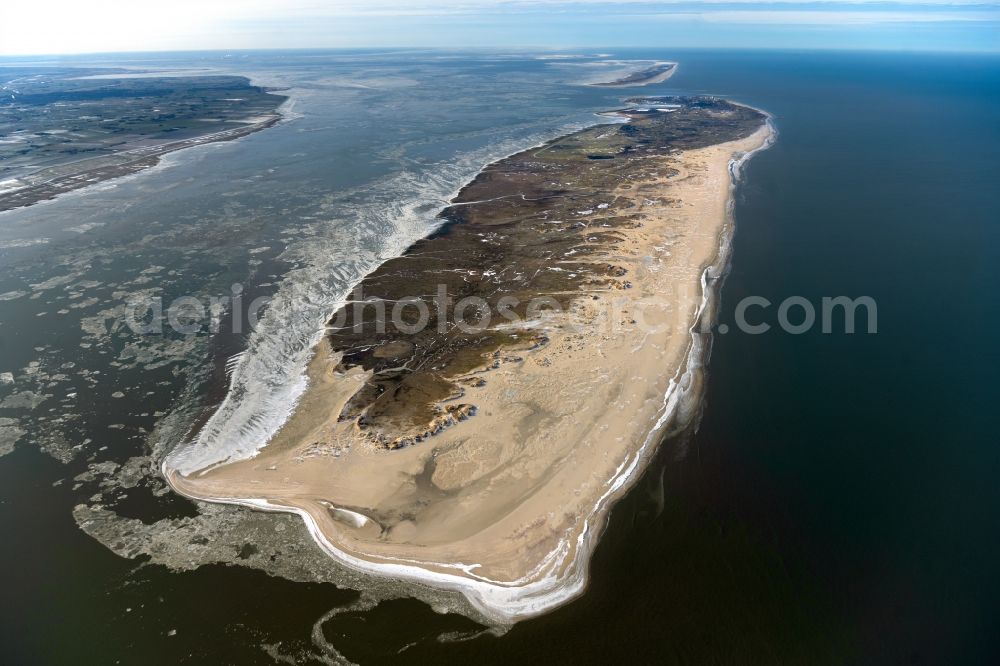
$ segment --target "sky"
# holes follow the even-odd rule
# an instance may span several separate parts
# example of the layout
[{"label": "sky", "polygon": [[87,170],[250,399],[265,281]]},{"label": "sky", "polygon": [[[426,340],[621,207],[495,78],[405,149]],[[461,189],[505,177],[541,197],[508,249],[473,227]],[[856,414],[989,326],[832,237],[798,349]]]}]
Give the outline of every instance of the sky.
[{"label": "sky", "polygon": [[371,47],[650,47],[694,47],[867,49],[1000,52],[1000,0],[723,0],[703,2],[688,0],[439,0],[435,2],[408,0],[82,0],[0,0],[0,55],[23,55],[176,50]]}]

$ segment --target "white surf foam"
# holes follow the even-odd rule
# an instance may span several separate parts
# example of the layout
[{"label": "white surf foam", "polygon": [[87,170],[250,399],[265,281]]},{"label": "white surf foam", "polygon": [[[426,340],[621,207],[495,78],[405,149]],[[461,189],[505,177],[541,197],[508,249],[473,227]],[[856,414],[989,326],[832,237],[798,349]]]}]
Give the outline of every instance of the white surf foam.
[{"label": "white surf foam", "polygon": [[[164,460],[164,468],[188,475],[232,461],[254,457],[290,417],[307,386],[306,368],[316,345],[321,341],[327,321],[342,305],[355,285],[383,262],[404,252],[407,247],[433,230],[437,213],[487,164],[524,149],[541,145],[547,137],[533,136],[523,141],[509,140],[470,153],[456,160],[419,171],[406,171],[371,185],[363,194],[367,203],[354,209],[354,219],[336,218],[325,221],[317,234],[290,247],[286,254],[302,265],[286,274],[257,328],[249,337],[247,351],[231,364],[229,392],[220,406],[193,439],[176,447]],[[352,252],[352,256],[345,256],[345,248],[357,247],[359,234],[376,244],[377,250]],[[586,126],[582,124],[563,127],[551,135],[559,136]]]}]

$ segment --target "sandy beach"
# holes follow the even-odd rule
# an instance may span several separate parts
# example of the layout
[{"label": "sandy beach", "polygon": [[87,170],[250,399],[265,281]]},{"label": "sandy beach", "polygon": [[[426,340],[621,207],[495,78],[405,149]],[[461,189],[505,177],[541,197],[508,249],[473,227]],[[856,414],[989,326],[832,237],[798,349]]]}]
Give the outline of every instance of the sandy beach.
[{"label": "sandy beach", "polygon": [[484,615],[502,625],[540,614],[578,595],[585,588],[589,558],[614,501],[626,490],[666,431],[686,423],[701,392],[704,334],[700,331],[711,295],[711,281],[725,262],[731,228],[731,197],[739,166],[748,155],[769,144],[772,131],[767,123],[748,136],[716,145],[641,157],[632,179],[601,195],[609,203],[576,212],[583,234],[627,210],[637,223],[618,233],[613,245],[599,247],[585,261],[624,268],[628,279],[613,288],[591,290],[564,312],[548,312],[521,326],[547,342],[499,351],[462,377],[461,404],[475,406],[468,418],[457,419],[411,447],[385,448],[360,429],[357,420],[338,418],[371,377],[371,371],[346,366],[325,340],[317,347],[308,371],[310,386],[290,420],[257,456],[182,475],[165,464],[164,470],[174,490],[193,498],[299,513],[322,548],[337,561],[352,569],[460,592]]},{"label": "sandy beach", "polygon": [[673,76],[677,72],[678,63],[674,62],[660,62],[648,68],[634,72],[613,81],[588,84],[597,87],[625,87],[642,86],[664,82]]}]

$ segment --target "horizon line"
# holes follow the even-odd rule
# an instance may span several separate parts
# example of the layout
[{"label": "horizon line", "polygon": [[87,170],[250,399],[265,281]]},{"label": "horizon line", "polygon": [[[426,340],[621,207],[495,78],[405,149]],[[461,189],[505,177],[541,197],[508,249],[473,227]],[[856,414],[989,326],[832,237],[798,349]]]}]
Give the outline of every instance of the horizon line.
[{"label": "horizon line", "polygon": [[479,51],[562,51],[599,50],[643,50],[647,49],[689,51],[758,51],[815,53],[820,52],[856,52],[932,54],[1000,55],[1000,45],[992,49],[962,48],[920,48],[863,46],[781,47],[742,45],[738,46],[673,46],[659,44],[637,45],[562,45],[558,46],[525,44],[505,46],[457,46],[401,45],[278,47],[224,48],[88,51],[37,53],[0,53],[0,59],[49,58],[92,56],[173,54],[209,54],[278,52],[342,51],[389,50],[410,51],[414,50],[466,52]]}]

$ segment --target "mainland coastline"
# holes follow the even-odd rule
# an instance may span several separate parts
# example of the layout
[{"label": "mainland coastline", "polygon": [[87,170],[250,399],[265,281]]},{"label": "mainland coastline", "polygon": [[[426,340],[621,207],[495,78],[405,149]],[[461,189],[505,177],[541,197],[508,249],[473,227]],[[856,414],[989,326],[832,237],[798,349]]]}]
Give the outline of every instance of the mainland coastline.
[{"label": "mainland coastline", "polygon": [[[621,111],[625,124],[595,126],[488,165],[442,213],[444,228],[364,279],[363,296],[388,304],[429,296],[440,283],[455,300],[476,296],[493,306],[506,295],[518,301],[501,322],[467,333],[445,315],[420,329],[378,331],[379,315],[359,314],[345,303],[308,366],[310,386],[290,420],[256,457],[183,472],[166,459],[163,470],[174,489],[190,497],[300,514],[319,545],[340,564],[366,573],[403,579],[461,593],[487,617],[504,624],[542,613],[582,592],[589,558],[612,503],[625,491],[664,434],[689,422],[700,393],[715,282],[728,259],[732,192],[741,164],[773,139],[767,114],[715,98],[653,98]],[[529,312],[527,303],[540,297],[557,306]]]}]

